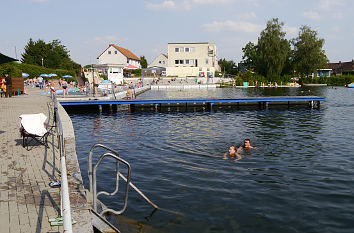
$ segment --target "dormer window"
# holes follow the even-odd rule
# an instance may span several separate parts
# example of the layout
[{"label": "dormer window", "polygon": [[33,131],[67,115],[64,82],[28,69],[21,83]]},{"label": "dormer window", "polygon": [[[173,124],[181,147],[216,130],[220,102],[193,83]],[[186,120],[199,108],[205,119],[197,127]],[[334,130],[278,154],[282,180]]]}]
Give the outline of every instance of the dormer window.
[{"label": "dormer window", "polygon": [[113,52],[116,54],[117,54],[117,51]]},{"label": "dormer window", "polygon": [[109,56],[111,53],[111,51],[108,51]]}]

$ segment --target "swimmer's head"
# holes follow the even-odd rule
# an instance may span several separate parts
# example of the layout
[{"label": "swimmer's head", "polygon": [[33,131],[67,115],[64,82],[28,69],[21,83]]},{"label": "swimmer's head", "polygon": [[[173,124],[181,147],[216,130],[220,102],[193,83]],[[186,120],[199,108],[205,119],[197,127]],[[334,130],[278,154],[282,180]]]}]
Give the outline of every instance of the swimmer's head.
[{"label": "swimmer's head", "polygon": [[250,139],[245,139],[244,142],[244,147],[250,147],[251,146],[250,141]]}]

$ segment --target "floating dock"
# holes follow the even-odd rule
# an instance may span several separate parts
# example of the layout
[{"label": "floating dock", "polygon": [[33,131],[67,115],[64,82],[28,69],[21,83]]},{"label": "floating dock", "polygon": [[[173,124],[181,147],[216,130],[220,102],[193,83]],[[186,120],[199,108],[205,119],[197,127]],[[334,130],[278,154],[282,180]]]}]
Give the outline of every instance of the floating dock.
[{"label": "floating dock", "polygon": [[71,99],[61,99],[60,101],[61,105],[66,106],[90,106],[97,105],[101,110],[103,106],[108,105],[112,106],[121,105],[128,105],[134,108],[136,107],[139,108],[153,107],[157,108],[166,107],[185,107],[206,106],[211,109],[215,106],[240,106],[257,105],[261,107],[266,108],[270,105],[308,105],[312,107],[320,107],[321,102],[325,101],[325,98],[316,96],[281,96],[277,97],[250,97],[244,98],[222,99],[170,99],[142,100],[137,99],[131,100],[92,100],[86,101]]}]

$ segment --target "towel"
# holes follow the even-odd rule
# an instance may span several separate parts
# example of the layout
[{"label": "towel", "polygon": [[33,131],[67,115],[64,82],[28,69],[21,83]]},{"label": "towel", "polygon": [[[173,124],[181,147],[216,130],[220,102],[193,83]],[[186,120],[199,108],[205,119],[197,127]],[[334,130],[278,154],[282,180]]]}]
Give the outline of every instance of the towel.
[{"label": "towel", "polygon": [[45,122],[47,118],[43,113],[38,113],[40,114],[23,114],[20,116],[21,120],[21,124],[24,129],[25,129],[27,133],[42,137],[43,135],[47,133],[47,130],[45,126]]}]

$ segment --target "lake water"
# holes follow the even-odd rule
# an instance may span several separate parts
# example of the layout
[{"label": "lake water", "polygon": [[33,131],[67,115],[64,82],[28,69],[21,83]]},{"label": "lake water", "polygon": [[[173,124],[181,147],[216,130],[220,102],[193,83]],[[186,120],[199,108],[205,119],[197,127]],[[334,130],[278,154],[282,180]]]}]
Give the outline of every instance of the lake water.
[{"label": "lake water", "polygon": [[[320,109],[301,107],[280,108],[272,106],[268,109],[251,109],[203,111],[139,112],[131,113],[125,109],[109,113],[69,113],[74,124],[79,161],[85,184],[88,188],[87,167],[87,158],[90,147],[96,143],[102,143],[118,151],[121,157],[132,165],[132,182],[154,202],[162,208],[181,213],[175,214],[159,210],[151,215],[153,208],[131,189],[129,195],[128,207],[122,218],[122,227],[128,224],[129,232],[270,232],[274,233],[281,232],[354,232],[354,154],[353,149],[354,89],[345,88],[317,87],[319,88],[258,88],[238,89],[230,88],[182,91],[149,91],[137,97],[141,99],[182,98],[227,98],[253,96],[318,95],[326,98]],[[110,191],[114,190],[114,168],[112,160],[107,160],[98,170],[98,189]],[[244,159],[237,161],[223,159],[223,155],[230,145],[241,145],[244,138],[249,138],[258,149],[242,155]],[[117,209],[122,206],[122,191],[117,197],[101,199],[109,206]]]}]

